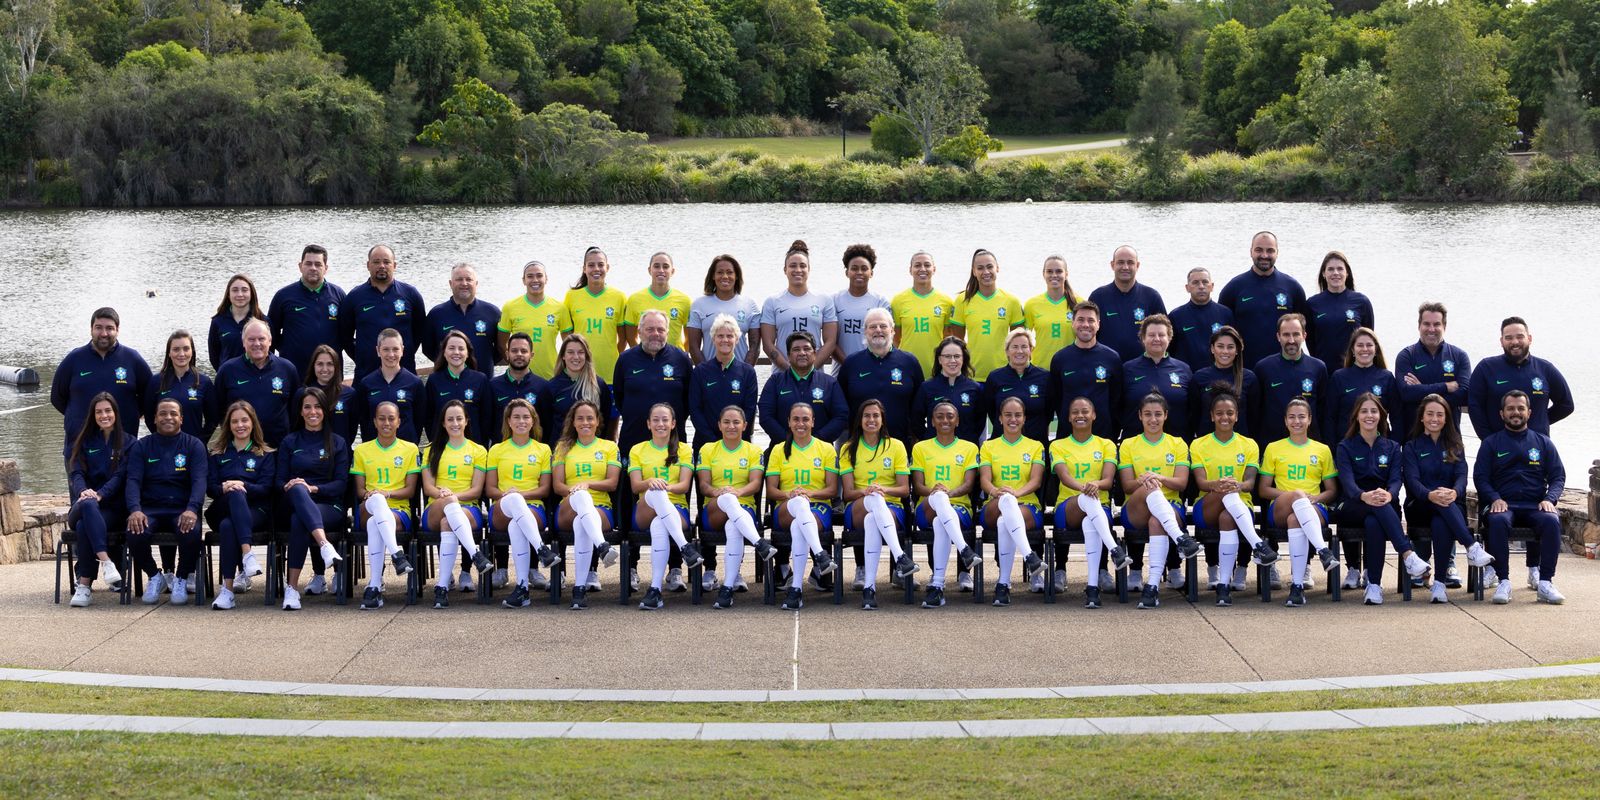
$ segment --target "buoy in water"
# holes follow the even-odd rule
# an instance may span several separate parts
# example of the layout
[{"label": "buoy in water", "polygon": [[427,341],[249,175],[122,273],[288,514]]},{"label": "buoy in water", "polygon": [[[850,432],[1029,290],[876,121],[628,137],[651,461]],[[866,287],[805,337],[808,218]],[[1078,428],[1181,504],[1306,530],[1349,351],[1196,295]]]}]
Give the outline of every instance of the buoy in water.
[{"label": "buoy in water", "polygon": [[6,383],[21,386],[37,386],[41,382],[37,372],[31,368],[6,366],[0,365],[0,383]]}]

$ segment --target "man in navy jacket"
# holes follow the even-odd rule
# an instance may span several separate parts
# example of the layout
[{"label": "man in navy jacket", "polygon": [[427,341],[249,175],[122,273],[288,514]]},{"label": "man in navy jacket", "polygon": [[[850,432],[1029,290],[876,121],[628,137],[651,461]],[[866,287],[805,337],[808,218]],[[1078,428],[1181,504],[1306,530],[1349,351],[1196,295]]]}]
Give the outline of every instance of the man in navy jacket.
[{"label": "man in navy jacket", "polygon": [[1136,281],[1140,265],[1138,253],[1132,246],[1123,245],[1114,250],[1110,264],[1114,277],[1113,281],[1092,291],[1089,298],[1099,306],[1101,315],[1100,340],[1117,352],[1123,362],[1136,358],[1145,351],[1139,332],[1145,317],[1167,311],[1159,291]]},{"label": "man in navy jacket", "polygon": [[845,357],[837,378],[846,400],[848,413],[853,415],[860,404],[870,398],[883,402],[885,410],[884,429],[887,435],[901,441],[908,450],[916,443],[915,434],[922,421],[913,422],[911,410],[923,380],[923,371],[916,357],[905,351],[893,347],[894,328],[891,315],[887,309],[875,308],[866,312],[863,321],[863,337],[865,348]]},{"label": "man in navy jacket", "polygon": [[189,589],[187,578],[196,568],[199,558],[201,528],[198,524],[207,486],[208,458],[205,447],[198,438],[183,432],[181,404],[168,398],[158,405],[155,416],[156,430],[133,444],[126,457],[125,493],[128,515],[127,521],[128,543],[136,567],[147,576],[148,582],[142,599],[147,605],[158,602],[167,580],[153,558],[150,545],[152,535],[159,532],[175,533],[179,538],[177,572],[171,586],[173,605],[186,603]]},{"label": "man in navy jacket", "polygon": [[71,351],[59,364],[51,385],[50,399],[53,406],[64,415],[64,452],[79,432],[89,414],[92,398],[102,392],[110,393],[116,400],[119,418],[130,436],[137,436],[143,405],[143,399],[152,376],[148,364],[136,350],[119,344],[120,317],[114,308],[102,307],[92,313],[90,342]]},{"label": "man in navy jacket", "polygon": [[260,420],[267,445],[275,447],[289,431],[292,399],[301,384],[294,366],[287,359],[270,354],[271,338],[268,323],[253,319],[244,328],[245,355],[226,361],[218,372],[215,386],[218,393],[218,407],[225,410],[235,400],[249,401]]},{"label": "man in navy jacket", "polygon": [[789,355],[790,368],[781,372],[775,371],[766,382],[759,399],[759,411],[762,427],[775,444],[791,437],[787,425],[790,408],[797,402],[807,402],[813,407],[815,422],[813,436],[828,442],[836,442],[845,434],[849,419],[849,409],[844,395],[835,378],[815,368],[815,341],[809,332],[800,331],[789,334],[784,344]]},{"label": "man in navy jacket", "polygon": [[1468,388],[1468,411],[1475,430],[1481,440],[1503,427],[1500,401],[1509,391],[1521,391],[1529,397],[1528,428],[1548,437],[1551,425],[1571,415],[1575,409],[1573,397],[1565,378],[1552,363],[1529,354],[1533,338],[1523,318],[1512,316],[1501,323],[1501,343],[1504,355],[1485,358],[1474,368],[1474,378]]},{"label": "man in navy jacket", "polygon": [[503,355],[498,352],[498,328],[501,312],[498,306],[477,298],[478,279],[475,267],[469,263],[461,262],[452,267],[450,278],[451,297],[427,311],[420,350],[432,361],[441,362],[440,348],[446,334],[453,330],[459,330],[466,334],[471,343],[478,370],[490,376],[494,375],[494,367]]},{"label": "man in navy jacket", "polygon": [[[1283,418],[1289,402],[1296,398],[1304,399],[1313,410],[1318,408],[1328,380],[1328,372],[1323,362],[1305,352],[1304,317],[1297,312],[1280,317],[1277,324],[1277,338],[1281,351],[1260,360],[1254,367],[1261,399],[1259,421],[1256,425],[1257,440],[1263,447],[1288,435]],[[1343,438],[1342,432],[1332,430],[1328,420],[1313,420],[1312,437],[1332,446]]]},{"label": "man in navy jacket", "polygon": [[1565,599],[1552,583],[1561,546],[1562,530],[1556,507],[1565,482],[1565,469],[1550,437],[1528,428],[1530,409],[1528,395],[1515,389],[1502,397],[1500,413],[1504,428],[1483,439],[1473,471],[1479,506],[1488,524],[1488,550],[1500,579],[1493,600],[1497,605],[1510,602],[1509,535],[1513,526],[1531,526],[1538,536],[1538,565],[1529,567],[1529,581],[1535,585],[1538,601],[1559,605]]},{"label": "man in navy jacket", "polygon": [[341,349],[339,337],[339,311],[346,294],[341,287],[324,279],[328,268],[328,254],[326,248],[316,244],[305,245],[298,267],[301,275],[300,280],[283,287],[274,294],[267,313],[273,339],[280,355],[289,360],[302,376],[310,366],[312,354],[317,346],[325,344],[337,350]]},{"label": "man in navy jacket", "polygon": [[1398,382],[1401,402],[1395,427],[1407,438],[1418,419],[1418,409],[1422,399],[1431,394],[1439,394],[1451,405],[1457,430],[1461,429],[1460,411],[1466,405],[1473,370],[1467,353],[1462,349],[1443,340],[1447,325],[1447,309],[1442,303],[1426,302],[1419,306],[1418,315],[1419,341],[1401,350],[1395,359],[1394,373]]},{"label": "man in navy jacket", "polygon": [[1304,289],[1298,281],[1277,269],[1278,243],[1276,236],[1267,230],[1251,237],[1251,269],[1231,279],[1219,295],[1220,302],[1232,310],[1235,320],[1234,326],[1244,338],[1244,364],[1251,365],[1271,355],[1276,348],[1274,338],[1279,317],[1291,313],[1305,314],[1308,310]]},{"label": "man in navy jacket", "polygon": [[349,355],[355,366],[355,378],[359,379],[378,368],[377,345],[378,336],[384,329],[393,329],[401,333],[403,346],[401,366],[411,372],[416,373],[415,353],[426,335],[426,312],[422,297],[416,288],[395,278],[398,265],[394,252],[388,245],[380,244],[370,248],[367,258],[368,281],[351,289],[342,302],[338,316],[340,348]]},{"label": "man in navy jacket", "polygon": [[644,312],[637,327],[641,343],[627,349],[618,357],[612,390],[617,410],[622,420],[617,440],[619,450],[625,457],[635,444],[652,439],[648,424],[650,407],[658,403],[667,403],[673,410],[680,441],[687,441],[686,428],[689,416],[689,391],[692,363],[686,352],[667,343],[669,323],[665,313],[655,309]]}]

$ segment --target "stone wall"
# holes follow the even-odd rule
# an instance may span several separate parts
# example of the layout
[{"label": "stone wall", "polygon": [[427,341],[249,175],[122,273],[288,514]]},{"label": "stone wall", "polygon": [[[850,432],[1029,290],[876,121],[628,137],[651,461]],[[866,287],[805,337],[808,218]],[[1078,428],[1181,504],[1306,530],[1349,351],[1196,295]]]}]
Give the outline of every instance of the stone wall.
[{"label": "stone wall", "polygon": [[63,495],[19,495],[20,475],[15,461],[0,459],[0,565],[19,563],[53,558],[57,543],[65,532],[69,500]]}]

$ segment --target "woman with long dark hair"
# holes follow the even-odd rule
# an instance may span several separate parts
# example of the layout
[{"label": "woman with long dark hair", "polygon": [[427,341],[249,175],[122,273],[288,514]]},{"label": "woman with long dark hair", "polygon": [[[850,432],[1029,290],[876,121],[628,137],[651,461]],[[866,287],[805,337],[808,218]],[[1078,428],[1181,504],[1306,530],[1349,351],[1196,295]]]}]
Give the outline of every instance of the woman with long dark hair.
[{"label": "woman with long dark hair", "polygon": [[[281,441],[276,459],[276,475],[273,482],[282,492],[290,510],[283,609],[291,611],[301,608],[298,581],[311,545],[315,543],[324,566],[340,559],[327,537],[327,530],[344,523],[347,503],[345,495],[351,468],[351,451],[346,440],[327,427],[329,400],[322,390],[312,387],[302,392],[297,400],[299,424]],[[402,554],[396,561],[397,574],[409,572],[409,565]],[[320,593],[325,587],[320,574],[313,581]]]},{"label": "woman with long dark hair", "polygon": [[[617,489],[621,471],[620,456],[615,442],[601,437],[601,408],[590,400],[580,400],[573,404],[568,412],[552,457],[555,495],[561,498],[557,511],[559,525],[574,532],[574,552],[571,609],[587,609],[586,593],[599,583],[591,565],[593,556],[607,567],[614,565],[620,556],[617,550],[604,539],[604,531],[614,519],[610,493]],[[589,570],[586,577],[580,570]]]},{"label": "woman with long dark hair", "polygon": [[[461,400],[451,400],[442,407],[430,436],[430,443],[426,462],[422,471],[422,491],[428,502],[423,517],[423,529],[440,532],[439,571],[434,592],[434,609],[448,608],[448,596],[454,574],[458,549],[464,549],[480,574],[478,579],[489,580],[494,564],[478,547],[474,531],[484,524],[484,514],[478,502],[484,491],[489,460],[486,448],[467,436],[469,426],[467,408]],[[466,580],[462,580],[462,591],[471,590]]]},{"label": "woman with long dark hair", "polygon": [[224,294],[211,320],[208,338],[208,359],[215,371],[227,360],[244,355],[243,328],[252,319],[269,320],[260,307],[257,290],[251,279],[243,274],[234,274],[227,282]]},{"label": "woman with long dark hair", "polygon": [[236,592],[248,590],[252,577],[263,574],[253,550],[253,534],[266,525],[271,492],[276,475],[275,450],[266,445],[263,430],[252,406],[243,400],[232,402],[223,416],[224,423],[209,446],[208,494],[213,501],[207,511],[207,522],[218,535],[220,587],[212,608],[222,610],[234,608]]},{"label": "woman with long dark hair", "polygon": [[111,394],[102,391],[91,400],[90,413],[70,444],[66,460],[71,506],[67,522],[76,534],[75,567],[77,582],[70,604],[73,608],[90,606],[92,582],[98,577],[109,590],[121,591],[123,578],[109,552],[107,531],[124,529],[126,514],[124,504],[125,454],[136,440],[123,430],[116,400]]},{"label": "woman with long dark hair", "polygon": [[887,435],[884,403],[869,398],[855,409],[846,441],[839,449],[839,474],[842,482],[847,530],[863,530],[864,553],[857,551],[858,577],[862,579],[863,609],[876,610],[876,580],[882,549],[887,546],[893,560],[893,572],[898,579],[905,580],[918,569],[899,543],[899,527],[905,523],[905,501],[911,494],[909,458],[904,443]]},{"label": "woman with long dark hair", "polygon": [[650,586],[639,606],[641,610],[655,610],[663,607],[662,582],[665,577],[671,545],[680,548],[686,568],[691,569],[705,562],[696,546],[686,541],[684,530],[689,525],[688,494],[693,482],[693,454],[690,446],[678,437],[675,413],[669,404],[657,403],[649,409],[647,423],[652,438],[633,445],[628,456],[630,483],[633,493],[639,497],[634,510],[635,526],[650,531],[652,573]]}]

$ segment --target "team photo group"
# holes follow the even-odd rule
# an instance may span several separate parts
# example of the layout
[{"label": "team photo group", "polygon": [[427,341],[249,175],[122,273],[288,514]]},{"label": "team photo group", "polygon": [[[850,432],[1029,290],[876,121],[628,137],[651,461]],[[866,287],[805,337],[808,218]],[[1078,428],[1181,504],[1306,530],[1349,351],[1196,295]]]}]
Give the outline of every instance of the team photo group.
[{"label": "team photo group", "polygon": [[[171,332],[156,365],[118,339],[122,318],[114,307],[93,311],[89,342],[61,358],[50,399],[63,416],[75,582],[70,606],[90,606],[97,584],[130,601],[234,607],[251,587],[295,611],[306,595],[359,596],[359,608],[382,607],[387,575],[445,609],[456,592],[508,588],[500,605],[524,609],[541,590],[581,610],[614,566],[623,597],[642,589],[641,609],[660,609],[671,592],[715,593],[714,608],[729,608],[743,591],[747,550],[786,610],[845,579],[836,552],[851,553],[860,608],[877,609],[880,576],[937,609],[950,587],[1005,607],[1015,589],[1057,596],[1081,580],[1083,605],[1097,609],[1123,570],[1142,610],[1200,578],[1222,607],[1249,584],[1250,565],[1295,608],[1320,580],[1384,603],[1383,572],[1390,552],[1405,584],[1444,604],[1470,568],[1497,605],[1513,601],[1512,538],[1526,539],[1526,583],[1539,603],[1563,603],[1554,579],[1563,536],[1556,508],[1566,475],[1550,429],[1575,410],[1570,388],[1555,365],[1532,354],[1533,332],[1520,316],[1455,323],[1498,328],[1501,351],[1475,361],[1448,340],[1449,309],[1419,296],[1415,319],[1383,320],[1387,329],[1416,326],[1417,341],[1388,358],[1350,259],[1337,250],[1303,267],[1312,288],[1278,268],[1278,237],[1263,231],[1248,240],[1249,266],[1230,276],[1192,268],[1174,307],[1140,278],[1139,252],[1125,245],[1110,253],[1111,282],[1079,294],[1063,257],[1005,268],[989,249],[959,258],[966,285],[952,297],[933,285],[941,266],[925,251],[891,266],[865,243],[826,257],[795,240],[780,265],[787,288],[768,298],[745,295],[745,267],[732,255],[716,255],[691,293],[673,285],[679,269],[666,251],[650,256],[648,285],[631,292],[613,285],[607,253],[589,247],[576,270],[530,261],[519,269],[525,292],[499,305],[478,297],[478,268],[463,262],[450,268],[448,298],[431,306],[402,273],[395,246],[375,244],[364,255],[367,281],[345,289],[329,281],[329,250],[304,246],[297,280],[268,297],[243,273],[225,282],[200,352],[197,327]],[[848,287],[831,296],[811,289],[814,270],[842,268]],[[1077,274],[1102,276],[1105,266],[1072,265]],[[1468,515],[1469,477],[1478,525]]]}]

